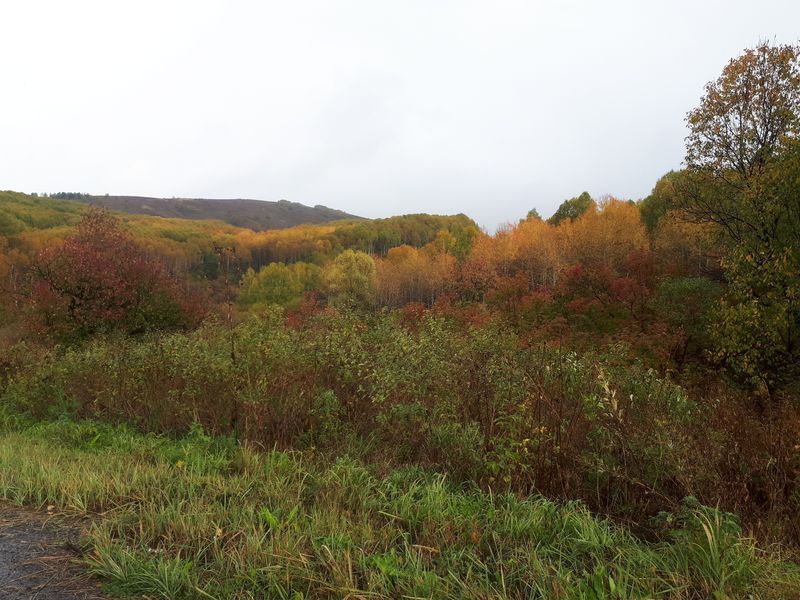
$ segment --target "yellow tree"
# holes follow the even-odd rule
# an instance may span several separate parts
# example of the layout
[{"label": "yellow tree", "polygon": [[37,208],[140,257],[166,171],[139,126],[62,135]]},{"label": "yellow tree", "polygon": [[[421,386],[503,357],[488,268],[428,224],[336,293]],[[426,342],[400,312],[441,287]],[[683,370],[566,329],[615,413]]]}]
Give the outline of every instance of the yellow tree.
[{"label": "yellow tree", "polygon": [[595,207],[591,207],[577,220],[562,223],[559,228],[563,237],[565,256],[571,264],[579,263],[589,269],[605,268],[618,269],[629,254],[634,250],[647,247],[647,240],[645,228],[641,221],[639,209],[635,204],[609,197],[603,200]]},{"label": "yellow tree", "polygon": [[329,302],[335,307],[362,309],[372,306],[375,300],[377,278],[376,267],[373,258],[364,252],[349,250],[345,250],[330,264],[325,275],[327,286]]},{"label": "yellow tree", "polygon": [[516,226],[512,234],[512,259],[514,272],[524,273],[530,288],[550,288],[555,285],[558,276],[564,265],[560,238],[558,229],[547,222],[540,219],[528,219]]},{"label": "yellow tree", "polygon": [[377,261],[378,283],[378,294],[381,305],[398,306],[413,302],[430,305],[446,290],[451,286],[455,269],[455,258],[443,250],[439,239],[419,249],[409,246],[401,246],[389,249],[385,258]]}]

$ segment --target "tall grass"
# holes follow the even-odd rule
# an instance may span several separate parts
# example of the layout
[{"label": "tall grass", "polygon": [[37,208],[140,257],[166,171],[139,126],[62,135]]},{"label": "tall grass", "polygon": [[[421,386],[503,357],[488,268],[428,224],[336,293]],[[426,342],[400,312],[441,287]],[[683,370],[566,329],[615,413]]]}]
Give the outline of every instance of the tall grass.
[{"label": "tall grass", "polygon": [[482,491],[474,485],[454,483],[445,476],[417,466],[385,470],[345,456],[329,460],[311,451],[258,451],[227,438],[207,436],[198,426],[178,440],[92,422],[35,423],[7,415],[0,420],[0,497],[16,504],[53,505],[64,512],[96,515],[89,537],[89,568],[108,580],[114,593],[155,598],[287,598],[482,598],[786,598],[800,595],[800,573],[793,566],[757,549],[721,512],[690,503],[672,516],[675,533],[670,540],[651,544],[636,539],[622,527],[593,516],[580,502],[555,503],[538,496],[523,497],[507,492]]}]

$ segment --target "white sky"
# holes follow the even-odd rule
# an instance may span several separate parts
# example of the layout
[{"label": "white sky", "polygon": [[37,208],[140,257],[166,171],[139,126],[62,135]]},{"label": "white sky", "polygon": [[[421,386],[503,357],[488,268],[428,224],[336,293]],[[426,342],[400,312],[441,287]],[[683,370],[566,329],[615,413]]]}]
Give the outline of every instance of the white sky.
[{"label": "white sky", "polygon": [[717,77],[727,60],[764,38],[791,44],[800,37],[800,2],[795,0],[727,1],[482,1],[412,0],[244,1],[0,0],[0,188],[29,192],[73,191],[132,195],[282,199],[326,205],[372,218],[413,212],[466,213],[488,228],[523,217],[532,206],[548,217],[562,200],[584,191],[635,199],[648,194],[659,175],[679,166],[683,157],[684,114],[698,103],[704,83]]}]

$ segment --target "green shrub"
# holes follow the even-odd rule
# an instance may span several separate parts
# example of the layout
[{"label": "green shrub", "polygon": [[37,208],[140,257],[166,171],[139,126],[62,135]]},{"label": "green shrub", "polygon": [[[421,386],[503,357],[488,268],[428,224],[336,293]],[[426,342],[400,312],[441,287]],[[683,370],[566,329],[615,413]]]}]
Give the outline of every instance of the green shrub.
[{"label": "green shrub", "polygon": [[[396,465],[415,464],[443,470],[456,480],[474,480],[491,487],[564,499],[580,498],[595,510],[621,518],[643,520],[661,510],[672,510],[684,495],[697,494],[707,503],[729,502],[727,491],[758,474],[764,486],[781,483],[765,462],[767,446],[731,471],[722,446],[735,448],[738,432],[718,428],[738,421],[729,417],[713,422],[723,404],[697,404],[681,387],[628,360],[623,349],[610,347],[602,354],[580,355],[557,348],[525,345],[516,333],[494,322],[475,329],[446,318],[425,315],[414,329],[405,328],[397,314],[322,313],[299,327],[286,327],[282,309],[272,309],[232,327],[212,321],[193,332],[132,338],[99,337],[83,345],[44,352],[22,345],[10,349],[0,404],[42,419],[75,416],[132,425],[146,431],[184,435],[197,425],[210,435],[234,438],[272,448],[314,448],[330,456],[352,455]],[[793,476],[784,470],[790,491],[796,487]],[[791,440],[790,419],[782,439]]]}]

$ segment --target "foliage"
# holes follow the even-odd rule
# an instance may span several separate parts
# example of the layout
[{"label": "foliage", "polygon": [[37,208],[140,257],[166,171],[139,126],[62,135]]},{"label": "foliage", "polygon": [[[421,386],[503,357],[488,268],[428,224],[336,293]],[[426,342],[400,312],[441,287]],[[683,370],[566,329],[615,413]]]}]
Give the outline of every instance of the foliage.
[{"label": "foliage", "polygon": [[766,249],[759,257],[741,249],[732,253],[726,264],[731,282],[727,294],[715,313],[717,325],[713,330],[713,339],[717,342],[718,357],[733,369],[735,373],[766,389],[770,396],[777,390],[797,381],[800,376],[800,280],[800,263],[797,252],[786,249],[779,253],[776,249]]},{"label": "foliage", "polygon": [[[401,245],[421,247],[436,240],[443,230],[453,236],[454,243],[450,251],[461,258],[469,251],[472,239],[478,234],[477,225],[466,216],[408,215],[368,221],[344,221],[318,225],[303,225],[286,229],[257,232],[211,220],[203,221],[175,218],[164,218],[120,213],[117,217],[143,246],[164,256],[170,266],[198,267],[215,244],[226,247],[235,247],[243,272],[250,266],[256,270],[273,262],[317,262],[328,260],[346,248],[384,256],[390,248]],[[46,231],[49,239],[61,240],[79,220],[87,208],[84,204],[44,197],[36,197],[14,192],[0,192],[0,235],[14,237],[14,241],[22,247],[40,244]]]},{"label": "foliage", "polygon": [[579,196],[566,200],[560,205],[556,211],[547,221],[554,225],[557,225],[566,220],[575,220],[587,211],[595,204],[588,192],[582,192]]},{"label": "foliage", "polygon": [[453,255],[448,253],[445,247],[430,244],[422,249],[417,249],[410,246],[400,246],[389,250],[385,259],[377,261],[377,296],[381,305],[395,307],[414,302],[430,305],[440,296],[454,286],[456,268],[456,261]]},{"label": "foliage", "polygon": [[795,380],[800,372],[800,347],[797,342],[800,319],[797,297],[799,288],[798,253],[800,249],[800,197],[797,192],[800,170],[800,75],[799,48],[794,46],[772,46],[765,43],[730,62],[719,79],[709,84],[702,102],[688,117],[691,133],[687,141],[687,160],[693,173],[681,192],[681,200],[688,215],[697,221],[714,223],[732,248],[723,262],[730,287],[716,315],[720,326],[714,331],[719,357],[739,376],[762,385],[770,395]]},{"label": "foliage", "polygon": [[87,562],[93,573],[105,577],[114,594],[174,600],[189,598],[350,598],[354,597],[503,598],[651,598],[746,597],[762,599],[793,597],[800,591],[800,572],[778,555],[760,552],[724,514],[688,499],[683,509],[665,517],[677,527],[672,538],[654,544],[638,540],[623,528],[593,516],[579,503],[556,504],[536,495],[525,497],[455,485],[444,476],[416,467],[377,472],[374,466],[346,457],[328,461],[296,452],[260,451],[208,436],[197,426],[184,438],[170,439],[88,421],[35,424],[6,420],[0,438],[0,497],[12,502],[51,506],[53,511],[96,517],[89,533]]},{"label": "foliage", "polygon": [[337,256],[325,274],[327,286],[327,292],[332,305],[345,308],[368,308],[373,304],[375,297],[377,276],[375,263],[371,256],[363,252],[350,250],[346,250]]},{"label": "foliage", "polygon": [[251,267],[244,275],[240,283],[239,301],[245,304],[259,304],[276,305],[286,307],[298,304],[305,292],[320,291],[322,287],[322,269],[316,265],[300,262],[287,265],[280,263],[272,263],[260,269],[257,274]]},{"label": "foliage", "polygon": [[[96,569],[114,579],[120,592],[166,597],[277,597],[672,598],[794,597],[797,571],[769,561],[747,536],[800,548],[800,404],[800,224],[797,47],[762,45],[731,62],[689,117],[686,169],[664,175],[639,203],[607,197],[596,202],[586,193],[566,201],[547,222],[535,213],[490,235],[465,216],[412,215],[257,232],[217,222],[90,214],[84,220],[78,203],[0,192],[0,428],[0,484],[0,493],[18,501],[55,503],[78,511],[115,509],[95,533]],[[38,338],[20,325],[33,307],[47,329],[67,346]],[[615,519],[652,544],[589,515],[588,510]],[[752,386],[763,388],[775,402],[753,402]],[[198,303],[211,315],[196,330]],[[102,423],[127,423],[148,436]]]},{"label": "foliage", "polygon": [[659,179],[650,194],[639,202],[639,207],[642,221],[647,228],[648,232],[652,233],[664,216],[678,205],[677,197],[678,193],[676,186],[680,187],[681,181],[686,175],[682,172],[671,171]]},{"label": "foliage", "polygon": [[763,385],[770,394],[798,380],[800,376],[800,251],[800,195],[797,190],[800,179],[800,144],[796,144],[779,159],[768,164],[761,176],[753,180],[741,196],[753,223],[758,223],[758,229],[732,251],[724,262],[729,280],[728,292],[716,315],[720,327],[714,331],[720,357],[739,374]]},{"label": "foliage", "polygon": [[542,220],[542,218],[537,209],[535,207],[531,209],[530,209],[527,214],[526,216],[526,220]]},{"label": "foliage", "polygon": [[687,141],[687,163],[690,167],[724,176],[731,172],[744,179],[757,175],[775,154],[800,134],[800,46],[772,45],[765,41],[753,49],[749,49],[729,62],[718,79],[707,84],[704,97],[698,107],[688,113],[687,120],[690,131]]},{"label": "foliage", "polygon": [[702,277],[689,277],[683,278],[665,279],[659,283],[653,302],[655,303],[654,310],[660,314],[672,331],[674,342],[671,351],[677,364],[682,365],[690,354],[698,356],[701,351],[710,348],[709,329],[709,316],[721,293],[721,286],[712,280]]},{"label": "foliage", "polygon": [[34,318],[50,334],[59,339],[79,339],[103,331],[119,330],[129,333],[138,333],[159,328],[192,326],[200,320],[200,308],[191,302],[178,282],[169,275],[161,262],[147,254],[123,231],[115,220],[104,212],[88,212],[79,224],[75,235],[67,238],[62,246],[44,249],[36,259],[32,303]]},{"label": "foliage", "polygon": [[[508,326],[490,323],[478,328],[464,328],[457,319],[426,314],[410,328],[400,314],[364,315],[326,311],[297,326],[286,326],[283,312],[275,308],[232,328],[211,323],[190,334],[155,335],[137,339],[98,339],[83,347],[45,353],[26,346],[15,347],[1,403],[39,418],[86,416],[113,422],[129,422],[145,430],[176,433],[189,431],[195,422],[214,434],[231,435],[266,447],[309,448],[336,455],[352,449],[365,459],[397,465],[416,464],[446,471],[452,478],[525,493],[535,491],[560,499],[582,499],[593,509],[618,517],[642,519],[644,515],[671,509],[687,492],[763,522],[778,523],[795,510],[789,499],[800,484],[792,470],[796,421],[789,412],[779,447],[766,434],[776,425],[718,413],[728,405],[715,396],[699,404],[684,389],[627,360],[624,347],[602,355],[581,357],[557,348],[527,344]],[[773,497],[767,508],[755,508],[748,497],[758,494]],[[742,447],[739,423],[747,424],[749,444]],[[783,456],[778,471],[772,455]]]}]

